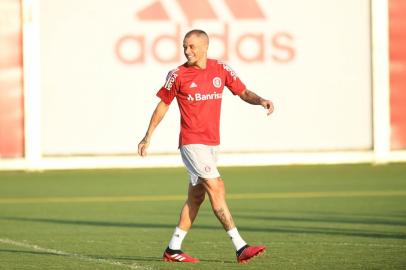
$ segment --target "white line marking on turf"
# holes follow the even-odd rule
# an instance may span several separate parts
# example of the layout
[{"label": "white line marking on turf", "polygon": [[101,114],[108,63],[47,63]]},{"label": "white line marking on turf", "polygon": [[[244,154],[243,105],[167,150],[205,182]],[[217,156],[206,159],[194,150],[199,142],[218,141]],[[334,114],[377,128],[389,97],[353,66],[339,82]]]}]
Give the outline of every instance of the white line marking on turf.
[{"label": "white line marking on turf", "polygon": [[37,251],[45,252],[51,254],[69,257],[74,258],[85,261],[96,263],[107,264],[112,265],[129,268],[132,269],[153,269],[150,267],[145,267],[132,263],[134,264],[124,264],[118,261],[111,260],[98,258],[94,258],[79,254],[75,253],[70,253],[58,250],[45,248],[36,245],[23,242],[20,242],[8,239],[4,239],[0,238],[0,243],[21,247]]},{"label": "white line marking on turf", "polygon": [[[150,202],[173,201],[181,201],[186,199],[186,195],[141,195],[139,196],[133,196],[95,197],[42,197],[0,198],[0,204],[22,204],[26,203],[30,204],[35,203],[98,203],[121,202],[145,202],[152,201]],[[349,197],[381,197],[402,196],[406,196],[406,190],[400,190],[396,191],[392,190],[386,191],[337,191],[327,192],[323,191],[319,192],[283,192],[261,193],[228,194],[226,199],[233,200],[243,200],[266,199],[280,199],[303,198],[326,198]]]}]

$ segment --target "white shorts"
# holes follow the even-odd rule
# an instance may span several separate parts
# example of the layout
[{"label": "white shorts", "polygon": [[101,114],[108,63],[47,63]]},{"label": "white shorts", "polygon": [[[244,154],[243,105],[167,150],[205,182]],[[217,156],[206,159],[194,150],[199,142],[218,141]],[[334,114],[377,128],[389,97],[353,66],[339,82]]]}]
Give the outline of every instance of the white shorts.
[{"label": "white shorts", "polygon": [[195,187],[201,180],[202,177],[207,179],[220,177],[217,167],[218,151],[218,146],[212,146],[200,144],[189,144],[180,146],[180,152],[184,163],[186,167],[190,177],[190,183]]}]

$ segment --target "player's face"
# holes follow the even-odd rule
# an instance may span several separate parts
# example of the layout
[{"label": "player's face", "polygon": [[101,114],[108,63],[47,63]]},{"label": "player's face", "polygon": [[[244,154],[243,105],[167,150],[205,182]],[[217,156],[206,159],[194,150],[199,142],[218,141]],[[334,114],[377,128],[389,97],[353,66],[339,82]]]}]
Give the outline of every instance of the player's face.
[{"label": "player's face", "polygon": [[183,43],[184,53],[187,60],[188,65],[195,65],[200,66],[200,64],[202,64],[206,62],[207,55],[208,43],[207,39],[204,36],[192,35],[186,38],[185,38]]}]

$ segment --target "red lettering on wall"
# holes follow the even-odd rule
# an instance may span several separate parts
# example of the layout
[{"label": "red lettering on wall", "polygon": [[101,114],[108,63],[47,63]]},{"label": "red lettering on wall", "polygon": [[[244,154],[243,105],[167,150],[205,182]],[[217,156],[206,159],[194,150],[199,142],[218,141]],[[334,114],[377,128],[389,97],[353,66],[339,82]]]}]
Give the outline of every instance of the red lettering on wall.
[{"label": "red lettering on wall", "polygon": [[[215,57],[225,61],[229,61],[231,57],[235,57],[239,60],[248,64],[253,63],[259,63],[274,62],[284,64],[288,63],[294,60],[296,56],[294,45],[294,39],[291,34],[284,32],[280,32],[273,34],[262,32],[253,33],[249,32],[239,31],[235,29],[230,30],[231,26],[227,23],[223,23],[222,33],[209,34],[211,41],[216,41],[216,46],[222,46],[223,50],[221,55]],[[119,38],[115,46],[115,52],[117,57],[122,63],[131,65],[136,64],[142,64],[149,60],[164,64],[179,64],[184,60],[182,56],[182,40],[183,36],[181,36],[182,29],[180,24],[175,24],[168,34],[168,32],[146,35],[125,35]],[[237,34],[230,35],[232,31],[237,32]]]},{"label": "red lettering on wall", "polygon": [[389,5],[389,22],[390,28],[389,32],[390,46],[390,98],[391,124],[391,145],[392,149],[406,149],[406,26],[406,1],[402,0],[390,0]]},{"label": "red lettering on wall", "polygon": [[288,33],[276,33],[272,39],[272,45],[276,50],[277,51],[273,53],[272,57],[275,61],[280,62],[288,62],[292,61],[295,57],[295,51],[292,44],[293,42],[293,37]]},{"label": "red lettering on wall", "polygon": [[0,78],[0,158],[7,157],[5,158],[23,157],[24,153],[23,93],[22,86],[22,67],[21,16],[21,5],[19,0],[10,0],[8,1],[0,1],[0,16],[2,19],[0,26],[0,71],[2,75]]},{"label": "red lettering on wall", "polygon": [[[250,34],[245,34],[241,36],[240,37],[237,41],[236,44],[236,53],[239,58],[240,59],[248,63],[257,62],[264,62],[265,58],[264,38],[263,34],[254,34],[248,33]],[[241,46],[244,42],[250,40],[256,44],[254,54],[253,55],[255,56],[247,56],[247,55],[242,49],[241,51]],[[246,52],[251,52],[254,48],[250,49],[252,50],[246,50]]]}]

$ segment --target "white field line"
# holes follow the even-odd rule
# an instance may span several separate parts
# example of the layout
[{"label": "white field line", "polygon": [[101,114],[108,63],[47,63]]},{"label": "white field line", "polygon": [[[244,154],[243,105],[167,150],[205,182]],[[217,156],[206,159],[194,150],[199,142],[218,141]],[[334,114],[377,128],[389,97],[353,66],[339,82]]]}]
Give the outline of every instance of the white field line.
[{"label": "white field line", "polygon": [[138,265],[134,263],[130,265],[131,264],[124,264],[118,261],[111,260],[98,258],[94,258],[79,254],[75,253],[70,253],[63,251],[41,247],[40,246],[23,242],[20,242],[8,239],[4,239],[0,238],[0,243],[21,247],[28,249],[37,251],[44,252],[51,254],[69,257],[80,260],[90,262],[102,264],[106,264],[111,265],[123,267],[131,269],[153,269],[150,267],[145,267]]},{"label": "white field line", "polygon": [[[143,196],[110,196],[96,197],[98,196],[90,197],[32,197],[10,198],[0,198],[0,204],[22,204],[45,203],[98,203],[121,202],[148,202],[177,201],[182,201],[186,199],[186,195],[147,195]],[[406,190],[401,190],[395,191],[343,191],[321,192],[284,192],[262,193],[253,193],[231,194],[226,195],[228,200],[244,200],[267,199],[281,199],[304,198],[317,198],[362,197],[383,197],[406,196]]]}]

